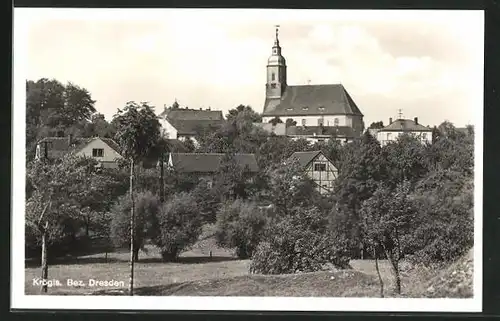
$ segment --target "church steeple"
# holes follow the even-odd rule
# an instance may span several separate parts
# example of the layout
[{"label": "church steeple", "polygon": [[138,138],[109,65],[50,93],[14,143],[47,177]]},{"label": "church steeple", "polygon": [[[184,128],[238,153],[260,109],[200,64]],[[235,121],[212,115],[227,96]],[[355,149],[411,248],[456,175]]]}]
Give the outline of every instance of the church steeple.
[{"label": "church steeple", "polygon": [[266,98],[281,98],[282,94],[283,94],[286,87],[286,62],[285,58],[281,55],[281,48],[279,42],[279,25],[276,25],[275,38],[274,45],[272,48],[272,55],[269,57],[267,67]]}]

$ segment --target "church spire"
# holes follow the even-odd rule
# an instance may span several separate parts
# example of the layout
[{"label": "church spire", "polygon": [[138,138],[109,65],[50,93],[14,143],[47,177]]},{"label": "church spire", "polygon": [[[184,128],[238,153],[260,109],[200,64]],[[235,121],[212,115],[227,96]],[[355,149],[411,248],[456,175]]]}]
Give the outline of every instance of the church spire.
[{"label": "church spire", "polygon": [[275,38],[274,45],[272,48],[272,53],[268,60],[267,69],[266,98],[280,98],[284,92],[287,83],[286,78],[286,62],[285,58],[281,55],[281,48],[279,42],[279,25],[275,25]]},{"label": "church spire", "polygon": [[279,42],[279,29],[280,25],[275,25],[275,38],[274,45],[272,49],[272,54],[277,56],[281,56],[281,48]]},{"label": "church spire", "polygon": [[279,29],[280,25],[275,25],[276,30],[275,33],[276,36],[275,41],[275,46],[279,47],[279,40],[278,36],[279,34]]}]

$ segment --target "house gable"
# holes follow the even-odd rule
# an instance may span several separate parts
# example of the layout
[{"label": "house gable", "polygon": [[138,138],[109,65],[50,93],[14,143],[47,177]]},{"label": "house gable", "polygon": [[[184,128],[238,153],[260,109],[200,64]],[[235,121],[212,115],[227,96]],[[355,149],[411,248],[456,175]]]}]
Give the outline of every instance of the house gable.
[{"label": "house gable", "polygon": [[321,193],[327,193],[332,191],[334,182],[338,175],[338,171],[333,162],[326,157],[321,151],[315,151],[311,152],[299,152],[292,154],[291,159],[297,160],[308,177],[313,180],[317,187],[317,190]]},{"label": "house gable", "polygon": [[[106,141],[98,137],[91,140],[86,144],[78,149],[75,154],[79,156],[91,157],[95,159],[100,162],[107,163],[111,163],[123,158],[116,149],[117,149],[117,146],[113,146],[113,144]],[[97,150],[102,150],[102,157],[99,151]]]}]

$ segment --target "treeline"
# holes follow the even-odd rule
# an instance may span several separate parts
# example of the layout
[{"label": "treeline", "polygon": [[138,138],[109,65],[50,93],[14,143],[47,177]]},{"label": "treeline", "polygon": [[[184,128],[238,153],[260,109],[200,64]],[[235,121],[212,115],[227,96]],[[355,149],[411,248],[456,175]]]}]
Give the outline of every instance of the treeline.
[{"label": "treeline", "polygon": [[[57,89],[31,96],[27,104],[38,120],[27,128],[33,141],[48,132],[57,131],[65,133],[76,128],[93,127],[93,131],[79,133],[85,136],[106,127],[104,135],[114,138],[121,147],[126,160],[118,170],[98,171],[92,159],[79,159],[69,156],[54,162],[29,162],[27,166],[26,248],[39,248],[44,234],[54,255],[64,255],[79,248],[73,245],[82,235],[91,238],[92,234],[111,236],[109,241],[116,246],[130,246],[130,213],[133,206],[136,217],[133,246],[135,259],[139,259],[139,250],[148,242],[159,248],[165,261],[174,260],[196,241],[204,224],[215,224],[215,238],[220,246],[234,249],[239,258],[252,258],[251,271],[257,273],[287,273],[315,271],[331,265],[346,269],[351,258],[388,258],[392,264],[395,277],[396,291],[400,292],[399,263],[403,259],[425,262],[454,260],[473,246],[473,208],[474,134],[471,127],[467,133],[457,130],[451,123],[445,122],[436,128],[433,144],[424,145],[411,136],[402,136],[396,141],[383,147],[367,132],[359,140],[343,145],[335,141],[311,144],[304,140],[271,135],[251,124],[261,118],[250,106],[240,105],[226,115],[227,121],[220,127],[197,131],[198,147],[189,141],[175,144],[159,136],[160,126],[150,105],[130,102],[116,114],[111,123],[101,127],[92,125],[93,102],[85,89],[80,89],[86,103],[64,103],[72,95],[55,95],[61,87],[53,85]],[[165,155],[173,151],[208,152],[226,153],[226,157],[211,186],[194,176],[164,170]],[[293,152],[320,150],[333,162],[340,172],[330,195],[320,195],[297,163],[286,161]],[[235,153],[255,153],[260,172],[253,174],[239,167],[231,156]],[[74,116],[71,120],[57,116],[69,108],[84,111],[67,113]],[[26,88],[48,88],[41,86],[55,81],[41,80]],[[146,168],[141,163],[157,164],[161,167]],[[129,184],[132,165],[133,187]]]}]

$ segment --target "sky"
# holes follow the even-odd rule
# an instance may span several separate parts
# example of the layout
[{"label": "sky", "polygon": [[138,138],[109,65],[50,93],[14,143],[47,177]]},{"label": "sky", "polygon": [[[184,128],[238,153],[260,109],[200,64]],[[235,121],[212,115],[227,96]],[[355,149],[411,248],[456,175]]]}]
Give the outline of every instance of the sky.
[{"label": "sky", "polygon": [[161,9],[18,9],[14,10],[15,44],[22,44],[24,49],[18,59],[25,59],[24,70],[27,79],[54,78],[64,83],[70,81],[88,90],[96,102],[96,109],[109,120],[127,101],[150,102],[158,113],[177,100],[181,106],[227,111],[241,104],[248,105],[262,113],[265,96],[266,64],[274,41],[276,23],[280,25],[280,42],[287,65],[288,85],[342,83],[364,115],[365,125],[382,120],[387,125],[389,117],[397,118],[400,108],[404,119],[418,117],[421,124],[434,126],[447,119],[459,127],[476,122],[483,108],[484,15],[482,11],[413,11],[281,10]]}]

